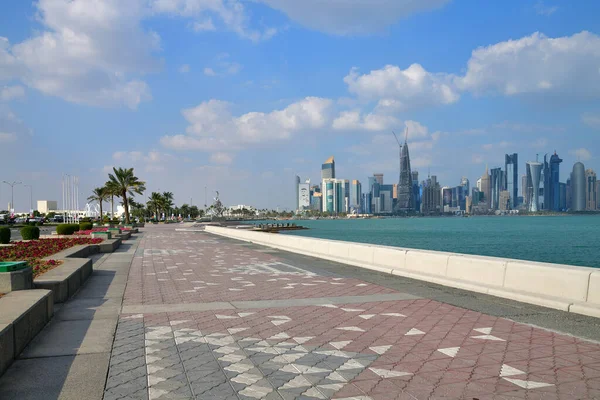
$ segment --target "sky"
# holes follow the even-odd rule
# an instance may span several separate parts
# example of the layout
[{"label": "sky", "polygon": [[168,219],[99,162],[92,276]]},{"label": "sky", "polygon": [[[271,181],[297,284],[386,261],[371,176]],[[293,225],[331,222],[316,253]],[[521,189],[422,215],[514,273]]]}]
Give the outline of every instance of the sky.
[{"label": "sky", "polygon": [[[385,183],[397,183],[399,171],[398,148],[391,131],[402,137],[406,128],[413,167],[423,180],[430,172],[445,186],[456,186],[464,175],[474,183],[487,167],[503,166],[505,153],[519,153],[519,174],[525,173],[525,162],[556,150],[563,161],[560,180],[564,182],[576,161],[600,172],[600,7],[600,1],[506,0],[497,3],[472,0],[57,0],[4,0],[0,5],[0,180],[31,185],[34,200],[61,200],[62,174],[79,175],[81,200],[106,181],[112,167],[134,167],[136,175],[147,184],[148,191],[173,191],[176,203],[210,204],[216,190],[226,205],[248,204],[261,208],[292,208],[295,203],[294,175],[319,182],[321,162],[334,155],[337,178],[366,180],[374,173],[383,173]],[[21,185],[14,188],[15,207],[19,212],[29,209],[29,188]],[[10,201],[10,186],[0,186],[0,210]]]}]

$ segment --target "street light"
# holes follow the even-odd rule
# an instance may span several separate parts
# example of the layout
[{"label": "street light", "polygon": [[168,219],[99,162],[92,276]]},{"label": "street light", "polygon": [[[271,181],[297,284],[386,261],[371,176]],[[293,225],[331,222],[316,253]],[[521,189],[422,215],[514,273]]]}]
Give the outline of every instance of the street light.
[{"label": "street light", "polygon": [[30,189],[30,213],[33,213],[33,209],[32,194],[32,185],[26,184],[23,186],[31,188]]},{"label": "street light", "polygon": [[[13,211],[15,208],[14,205],[14,186],[20,184],[22,184],[22,182],[13,181],[12,183],[6,181],[2,181],[5,183],[10,186],[11,186],[11,207]],[[12,212],[14,215],[14,211]]]}]

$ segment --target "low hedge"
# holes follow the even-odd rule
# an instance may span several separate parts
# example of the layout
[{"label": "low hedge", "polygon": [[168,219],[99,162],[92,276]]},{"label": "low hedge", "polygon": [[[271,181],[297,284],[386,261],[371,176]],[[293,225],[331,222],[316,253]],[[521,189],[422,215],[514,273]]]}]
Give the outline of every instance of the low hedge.
[{"label": "low hedge", "polygon": [[26,226],[22,228],[21,228],[20,232],[23,240],[35,240],[39,239],[40,235],[40,231],[39,227],[35,226]]},{"label": "low hedge", "polygon": [[10,228],[6,227],[0,227],[0,244],[10,244],[11,232]]},{"label": "low hedge", "polygon": [[78,224],[59,224],[56,230],[57,234],[62,235],[71,235],[75,232],[79,231],[80,229],[80,225]]},{"label": "low hedge", "polygon": [[90,230],[93,228],[93,224],[90,222],[80,222],[79,227],[81,231]]}]

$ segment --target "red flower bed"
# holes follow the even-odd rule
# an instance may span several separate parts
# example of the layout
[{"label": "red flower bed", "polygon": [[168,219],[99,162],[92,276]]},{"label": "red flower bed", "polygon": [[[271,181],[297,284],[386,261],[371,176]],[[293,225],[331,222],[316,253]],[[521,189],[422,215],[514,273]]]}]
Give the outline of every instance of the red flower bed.
[{"label": "red flower bed", "polygon": [[97,227],[90,230],[81,230],[74,233],[76,235],[89,235],[93,233],[94,232],[104,232],[108,230],[108,228],[101,227]]},{"label": "red flower bed", "polygon": [[56,239],[46,239],[34,240],[26,242],[18,242],[12,246],[0,247],[0,261],[26,261],[33,269],[34,278],[35,277],[59,265],[61,261],[51,260],[41,260],[44,258],[52,255],[76,245],[93,244],[99,244],[103,239],[79,238],[58,238]]}]

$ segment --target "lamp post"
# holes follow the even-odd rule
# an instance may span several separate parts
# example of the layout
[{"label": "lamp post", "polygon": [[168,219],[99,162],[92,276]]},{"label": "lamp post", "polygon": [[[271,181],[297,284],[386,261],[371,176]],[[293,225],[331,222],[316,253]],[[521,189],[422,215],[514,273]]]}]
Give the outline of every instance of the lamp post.
[{"label": "lamp post", "polygon": [[[33,210],[32,193],[32,185],[26,184],[24,186],[29,188],[30,190],[30,214],[33,214]],[[33,217],[33,215],[30,216]]]},{"label": "lamp post", "polygon": [[[6,184],[10,186],[11,186],[11,207],[13,211],[15,209],[14,202],[14,186],[20,184],[22,184],[22,182],[13,181],[12,183],[6,181],[2,181]],[[14,214],[14,211],[11,213]]]}]

